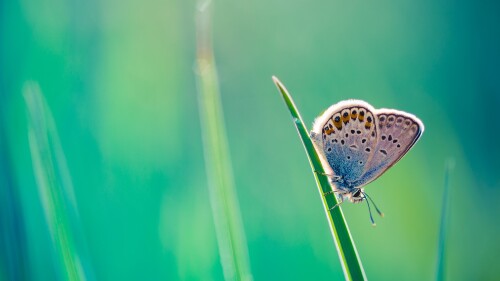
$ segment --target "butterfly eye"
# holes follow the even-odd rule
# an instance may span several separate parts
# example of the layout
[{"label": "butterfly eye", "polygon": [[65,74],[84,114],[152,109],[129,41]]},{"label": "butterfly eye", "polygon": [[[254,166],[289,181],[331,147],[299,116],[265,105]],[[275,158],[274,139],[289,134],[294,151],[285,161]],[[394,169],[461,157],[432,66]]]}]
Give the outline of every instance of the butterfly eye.
[{"label": "butterfly eye", "polygon": [[353,195],[353,197],[359,197],[361,192],[361,191],[359,188]]}]

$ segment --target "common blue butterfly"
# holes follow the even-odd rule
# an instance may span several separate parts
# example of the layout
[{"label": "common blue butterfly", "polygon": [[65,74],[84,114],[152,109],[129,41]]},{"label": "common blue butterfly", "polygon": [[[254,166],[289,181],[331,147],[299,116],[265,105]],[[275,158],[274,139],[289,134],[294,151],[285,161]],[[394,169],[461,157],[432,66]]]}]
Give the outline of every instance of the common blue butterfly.
[{"label": "common blue butterfly", "polygon": [[[353,203],[358,203],[370,198],[364,191],[364,186],[376,179],[402,158],[413,146],[421,136],[424,130],[424,126],[420,119],[413,115],[405,112],[391,109],[375,109],[369,104],[361,100],[346,100],[333,105],[315,120],[310,136],[320,156],[326,174],[332,186],[332,193],[336,194],[341,204],[346,198]],[[370,219],[374,225],[374,222],[370,211]],[[370,209],[369,201],[366,201]],[[375,205],[378,212],[382,214]]]}]

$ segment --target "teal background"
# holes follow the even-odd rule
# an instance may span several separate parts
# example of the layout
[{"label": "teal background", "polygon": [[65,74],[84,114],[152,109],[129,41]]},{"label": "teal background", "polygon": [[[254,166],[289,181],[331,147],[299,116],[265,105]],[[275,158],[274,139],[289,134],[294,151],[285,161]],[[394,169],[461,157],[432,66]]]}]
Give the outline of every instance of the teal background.
[{"label": "teal background", "polygon": [[[397,108],[418,115],[427,127],[422,138],[401,162],[365,189],[387,216],[376,217],[377,227],[371,227],[366,206],[345,203],[342,207],[369,280],[430,280],[435,276],[439,220],[446,161],[451,159],[455,164],[450,176],[450,216],[447,238],[446,274],[448,280],[498,280],[500,188],[500,124],[497,110],[500,105],[500,8],[497,1],[277,1],[220,1],[214,1],[213,42],[236,188],[249,250],[251,271],[255,280],[342,280],[342,271],[307,159],[288,112],[270,77],[276,74],[288,88],[309,127],[316,116],[333,103],[350,98],[364,99],[375,107]],[[36,185],[27,136],[27,116],[21,89],[26,80],[37,80],[53,114],[72,178],[95,280],[219,280],[223,279],[207,189],[196,88],[194,1],[123,1],[3,0],[0,7],[0,280],[10,280],[14,271],[21,272],[20,280],[54,280],[57,276],[50,239]]]}]

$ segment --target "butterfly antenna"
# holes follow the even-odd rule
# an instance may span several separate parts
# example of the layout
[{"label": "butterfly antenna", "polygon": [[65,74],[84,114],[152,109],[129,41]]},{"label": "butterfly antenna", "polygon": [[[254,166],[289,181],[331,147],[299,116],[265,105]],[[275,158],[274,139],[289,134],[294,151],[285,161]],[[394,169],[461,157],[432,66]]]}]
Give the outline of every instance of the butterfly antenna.
[{"label": "butterfly antenna", "polygon": [[376,225],[372,216],[372,214],[370,206],[369,200],[365,200],[367,203],[369,212],[370,218],[372,225],[372,226],[376,226]]},{"label": "butterfly antenna", "polygon": [[367,194],[363,192],[363,195],[370,200],[373,204],[378,214],[382,217],[384,217],[384,213],[380,211],[378,207],[376,205],[372,198]]}]

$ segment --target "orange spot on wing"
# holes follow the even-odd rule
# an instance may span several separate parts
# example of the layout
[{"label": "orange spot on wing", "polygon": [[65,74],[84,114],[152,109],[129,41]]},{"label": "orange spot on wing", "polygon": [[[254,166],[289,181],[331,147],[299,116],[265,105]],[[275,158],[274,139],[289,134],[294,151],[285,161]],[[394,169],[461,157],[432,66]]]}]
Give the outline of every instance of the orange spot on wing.
[{"label": "orange spot on wing", "polygon": [[350,118],[350,114],[347,114],[347,116],[342,115],[342,120],[344,123],[348,122]]}]

